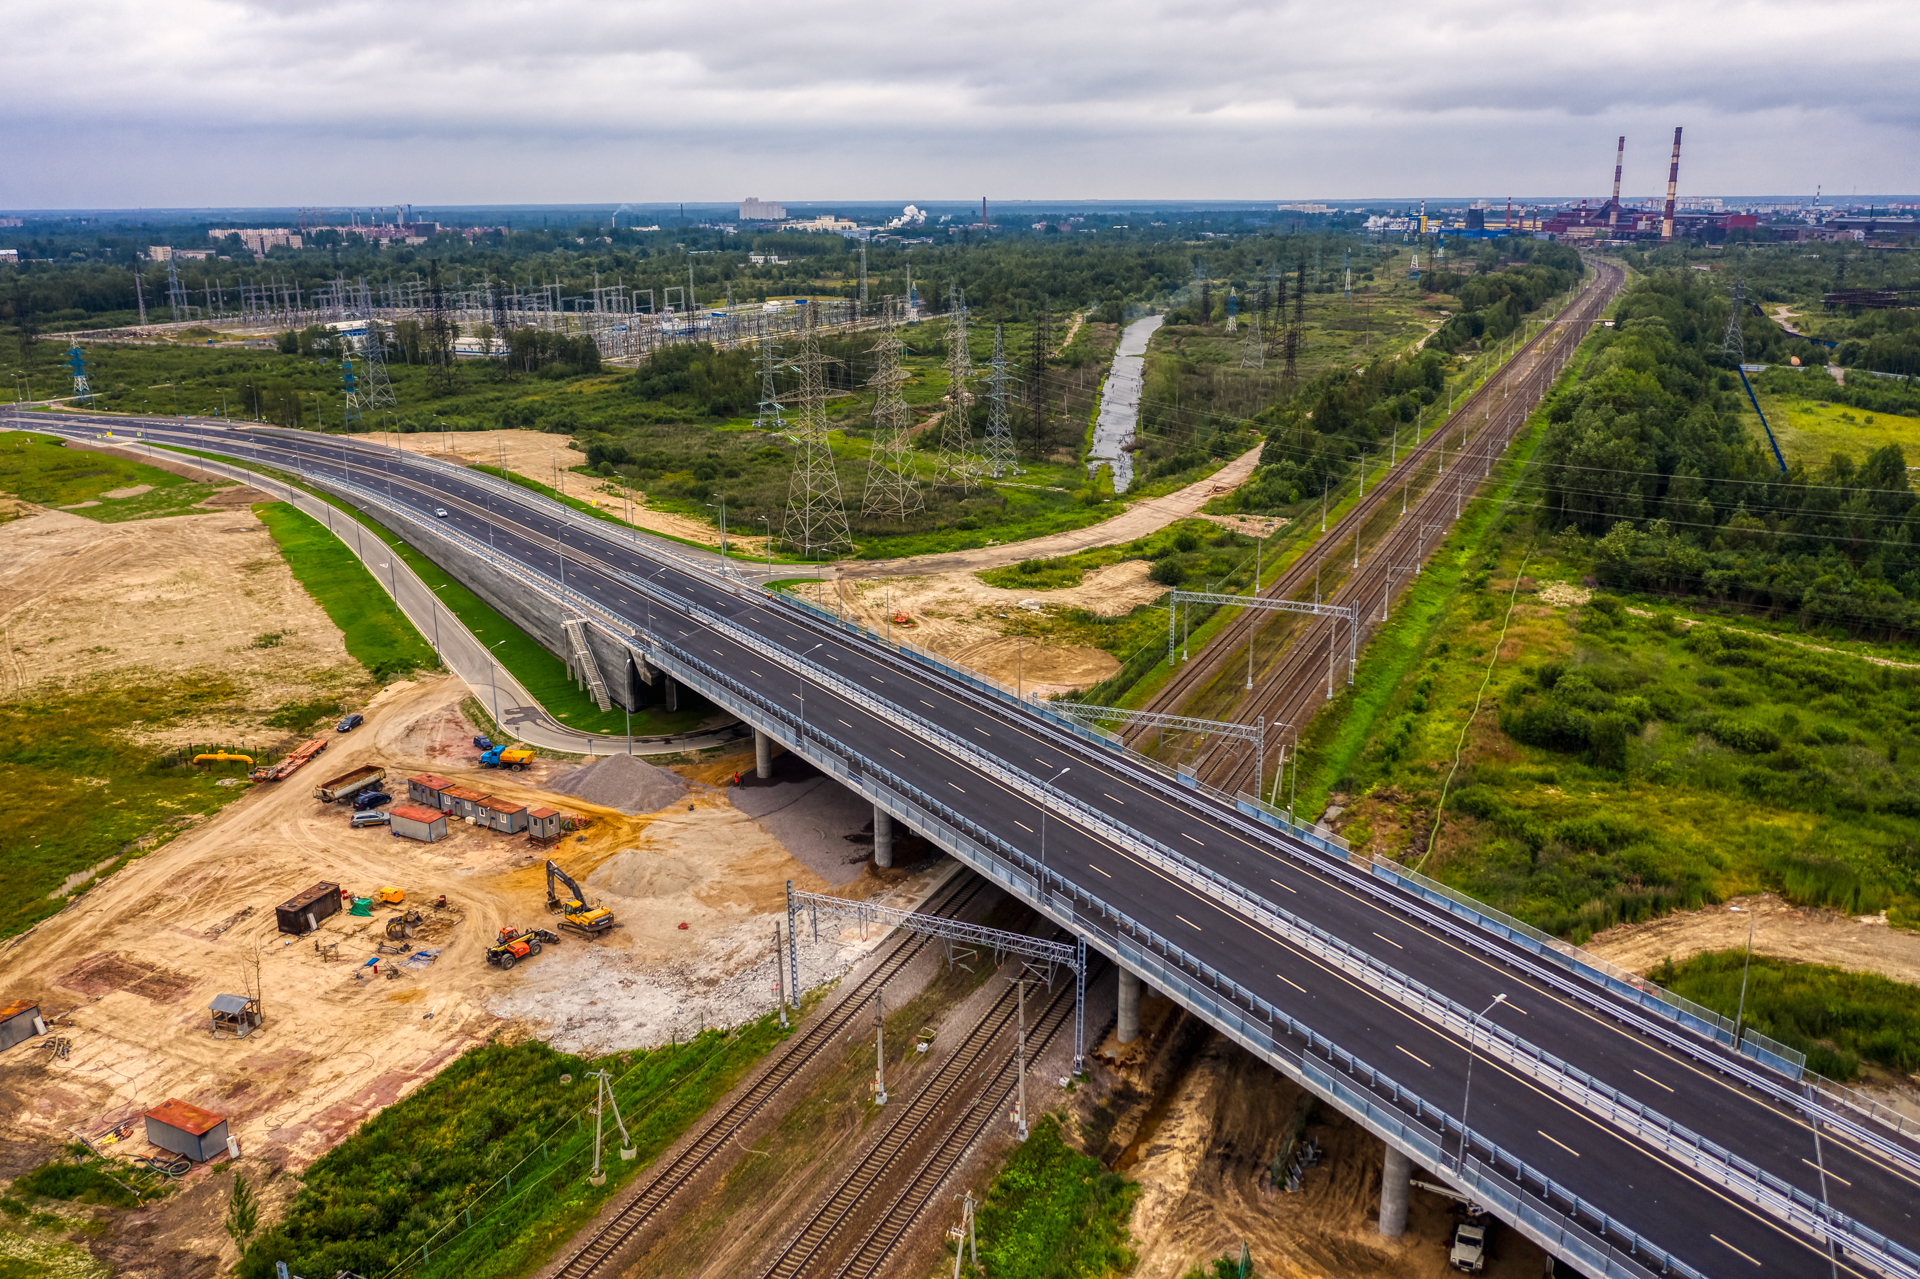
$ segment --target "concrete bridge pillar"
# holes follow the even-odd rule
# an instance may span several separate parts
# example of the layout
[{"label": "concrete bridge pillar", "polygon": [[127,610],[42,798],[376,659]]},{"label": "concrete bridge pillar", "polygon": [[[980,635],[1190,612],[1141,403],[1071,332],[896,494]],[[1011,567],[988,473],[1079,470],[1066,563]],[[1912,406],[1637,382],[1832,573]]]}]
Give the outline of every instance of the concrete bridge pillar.
[{"label": "concrete bridge pillar", "polygon": [[1118,974],[1119,985],[1117,1039],[1121,1043],[1128,1043],[1138,1038],[1140,1033],[1140,1001],[1142,990],[1142,981],[1138,977],[1124,968],[1120,968]]},{"label": "concrete bridge pillar", "polygon": [[1385,1148],[1378,1220],[1378,1233],[1384,1237],[1397,1238],[1405,1234],[1410,1190],[1411,1164],[1409,1157],[1389,1143]]},{"label": "concrete bridge pillar", "polygon": [[758,779],[764,780],[771,778],[772,756],[772,738],[756,728],[754,732],[755,756],[755,774]]},{"label": "concrete bridge pillar", "polygon": [[892,867],[893,839],[893,823],[891,815],[876,805],[874,809],[874,863],[877,868],[888,868]]}]

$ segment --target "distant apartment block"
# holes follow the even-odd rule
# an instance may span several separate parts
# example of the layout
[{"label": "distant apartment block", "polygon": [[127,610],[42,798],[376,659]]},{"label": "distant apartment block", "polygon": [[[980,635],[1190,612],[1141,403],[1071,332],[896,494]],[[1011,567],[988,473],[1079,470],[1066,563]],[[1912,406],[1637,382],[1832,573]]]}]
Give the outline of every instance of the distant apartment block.
[{"label": "distant apartment block", "polygon": [[207,260],[214,256],[213,249],[185,249],[161,245],[149,246],[147,253],[148,258],[153,261],[184,260]]},{"label": "distant apartment block", "polygon": [[304,244],[302,236],[283,228],[258,228],[254,229],[210,229],[207,236],[212,240],[222,240],[229,235],[237,235],[245,246],[258,257],[264,256],[271,247],[288,247],[298,249]]},{"label": "distant apartment block", "polygon": [[0,217],[0,227],[19,227],[23,226],[23,219],[19,217]]},{"label": "distant apartment block", "polygon": [[743,222],[754,221],[783,221],[788,217],[785,206],[776,202],[764,202],[755,197],[750,197],[739,204],[739,220]]}]

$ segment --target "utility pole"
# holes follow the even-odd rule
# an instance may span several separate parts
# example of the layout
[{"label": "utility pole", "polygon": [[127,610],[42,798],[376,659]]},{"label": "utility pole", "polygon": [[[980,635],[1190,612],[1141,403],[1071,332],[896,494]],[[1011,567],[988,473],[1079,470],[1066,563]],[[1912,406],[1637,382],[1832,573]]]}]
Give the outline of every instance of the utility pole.
[{"label": "utility pole", "polygon": [[782,1030],[788,1029],[787,1008],[786,981],[785,969],[782,959],[782,940],[780,924],[776,922],[773,929],[774,941],[774,953],[779,999],[780,1026]]},{"label": "utility pole", "polygon": [[876,1105],[884,1106],[888,1099],[885,1088],[884,1073],[884,1020],[880,990],[876,989],[874,996],[876,1039],[876,1071],[874,1085],[874,1100]]},{"label": "utility pole", "polygon": [[626,1129],[612,1089],[610,1072],[604,1069],[587,1075],[597,1081],[596,1097],[593,1106],[595,1121],[594,1160],[589,1182],[596,1187],[604,1184],[606,1178],[602,1168],[602,1130],[604,1113],[610,1105],[622,1140],[619,1153],[622,1160],[631,1160],[636,1157],[637,1152]]},{"label": "utility pole", "polygon": [[968,1190],[962,1197],[962,1218],[956,1250],[953,1279],[958,1279],[963,1261],[969,1257],[975,1269],[979,1267],[975,1221],[977,1202]]},{"label": "utility pole", "polygon": [[1016,981],[1017,995],[1017,1080],[1015,1126],[1019,1139],[1023,1142],[1028,1138],[1029,1132],[1026,1120],[1026,1096],[1025,1081],[1027,1070],[1025,1039],[1024,992],[1026,983],[1024,971]]}]

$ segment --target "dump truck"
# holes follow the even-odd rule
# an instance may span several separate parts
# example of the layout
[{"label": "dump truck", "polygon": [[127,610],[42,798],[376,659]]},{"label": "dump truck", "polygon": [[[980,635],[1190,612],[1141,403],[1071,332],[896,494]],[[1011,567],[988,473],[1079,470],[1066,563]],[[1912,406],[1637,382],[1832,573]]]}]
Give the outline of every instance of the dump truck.
[{"label": "dump truck", "polygon": [[301,767],[311,759],[326,749],[329,740],[323,738],[317,738],[304,743],[275,765],[255,767],[249,774],[251,780],[257,782],[282,780]]},{"label": "dump truck", "polygon": [[331,803],[350,798],[379,783],[385,776],[384,768],[376,765],[365,765],[315,786],[314,793],[315,798],[325,803]]},{"label": "dump truck", "polygon": [[[615,920],[611,911],[587,902],[581,889],[554,861],[548,859],[546,868],[549,896],[548,911],[564,916],[560,927],[591,940],[606,934],[614,927]],[[566,890],[564,896],[555,884],[563,885]]]},{"label": "dump truck", "polygon": [[520,772],[535,759],[535,752],[529,748],[499,744],[485,751],[480,758],[479,763],[482,768],[505,768]]}]

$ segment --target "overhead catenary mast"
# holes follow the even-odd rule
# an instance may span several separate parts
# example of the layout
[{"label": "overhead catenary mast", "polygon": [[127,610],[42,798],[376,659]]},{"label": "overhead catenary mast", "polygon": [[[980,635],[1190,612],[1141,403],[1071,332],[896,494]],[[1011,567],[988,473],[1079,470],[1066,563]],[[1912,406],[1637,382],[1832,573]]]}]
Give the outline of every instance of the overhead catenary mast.
[{"label": "overhead catenary mast", "polygon": [[882,334],[874,349],[879,365],[869,384],[875,388],[872,449],[862,509],[866,516],[901,520],[924,509],[924,498],[914,474],[911,442],[908,432],[911,418],[902,390],[909,376],[901,366],[900,357],[906,347],[897,334],[893,297],[883,299]]}]

